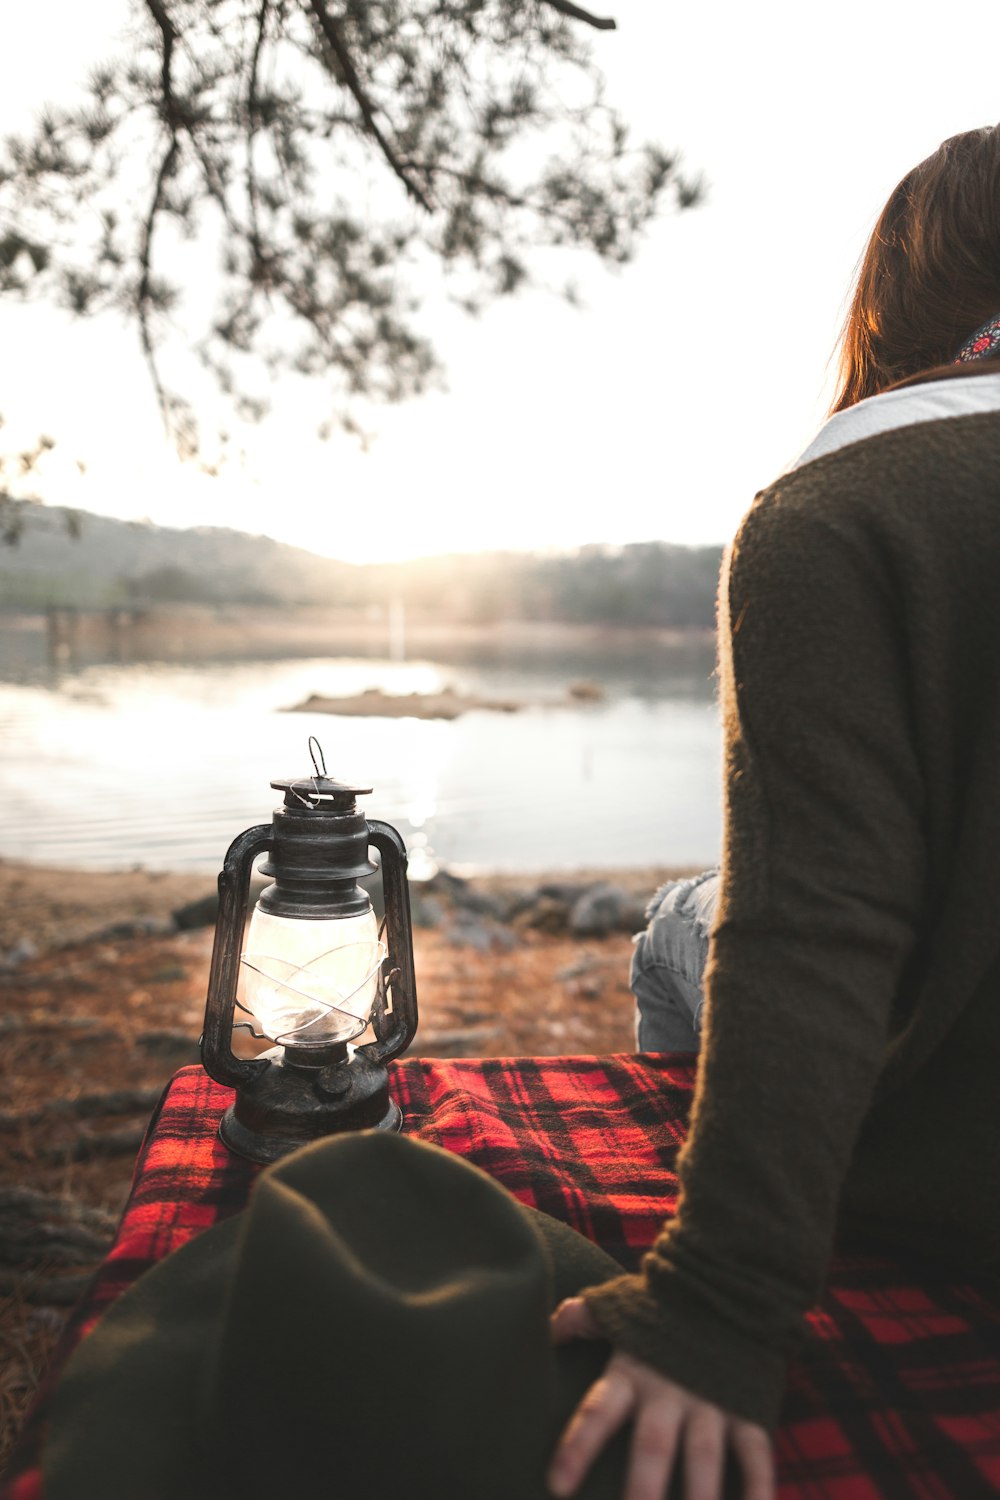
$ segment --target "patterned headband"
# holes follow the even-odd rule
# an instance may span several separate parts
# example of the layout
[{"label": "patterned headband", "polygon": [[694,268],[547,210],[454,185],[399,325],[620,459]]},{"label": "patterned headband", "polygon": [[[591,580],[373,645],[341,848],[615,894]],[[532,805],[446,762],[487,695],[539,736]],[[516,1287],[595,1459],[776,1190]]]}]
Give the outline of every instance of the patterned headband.
[{"label": "patterned headband", "polygon": [[986,357],[992,354],[1000,345],[1000,314],[997,314],[979,328],[960,348],[954,362],[961,363]]}]

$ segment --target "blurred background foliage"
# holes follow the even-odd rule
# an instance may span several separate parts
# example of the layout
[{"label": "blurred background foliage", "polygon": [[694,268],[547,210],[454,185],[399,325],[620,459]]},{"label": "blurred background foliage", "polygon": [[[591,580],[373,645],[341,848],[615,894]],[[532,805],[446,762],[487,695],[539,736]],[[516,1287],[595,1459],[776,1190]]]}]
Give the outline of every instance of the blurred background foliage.
[{"label": "blurred background foliage", "polygon": [[[615,266],[629,261],[647,224],[667,205],[684,209],[699,199],[700,183],[681,172],[676,154],[654,143],[635,144],[623,116],[609,104],[586,37],[615,24],[563,0],[254,0],[129,0],[129,30],[117,53],[93,70],[78,101],[46,106],[29,132],[8,138],[0,158],[0,293],[50,300],[81,315],[114,312],[135,324],[163,418],[180,453],[213,468],[229,452],[229,426],[262,419],[278,378],[326,383],[324,434],[337,425],[358,431],[357,401],[398,401],[423,391],[439,374],[439,359],[420,310],[432,284],[470,313],[542,280],[571,298],[574,253]],[[227,425],[209,435],[203,419],[209,385]]]}]

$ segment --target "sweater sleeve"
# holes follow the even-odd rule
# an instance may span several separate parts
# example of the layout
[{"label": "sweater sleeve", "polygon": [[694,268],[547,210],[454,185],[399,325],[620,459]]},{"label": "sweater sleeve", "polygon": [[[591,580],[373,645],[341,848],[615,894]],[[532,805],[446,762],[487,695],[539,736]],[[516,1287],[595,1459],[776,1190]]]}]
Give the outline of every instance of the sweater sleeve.
[{"label": "sweater sleeve", "polygon": [[838,1197],[885,1055],[894,1006],[923,906],[926,859],[922,820],[922,784],[914,749],[900,621],[895,618],[890,573],[873,541],[856,536],[849,525],[817,520],[796,502],[793,478],[757,499],[728,554],[720,594],[720,670],[725,742],[725,818],[720,905],[706,972],[706,1021],[690,1133],[679,1160],[680,1202],[639,1273],[585,1293],[594,1318],[611,1341],[701,1396],[746,1419],[773,1426],[778,1416],[788,1354],[798,1340],[804,1313],[819,1296],[831,1256]]}]

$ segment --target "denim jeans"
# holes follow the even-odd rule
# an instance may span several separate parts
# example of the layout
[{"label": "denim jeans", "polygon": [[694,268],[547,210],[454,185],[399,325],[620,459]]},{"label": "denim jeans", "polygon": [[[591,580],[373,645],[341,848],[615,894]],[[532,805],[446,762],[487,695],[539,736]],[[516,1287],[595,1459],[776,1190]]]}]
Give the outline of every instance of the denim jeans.
[{"label": "denim jeans", "polygon": [[702,985],[710,933],[718,903],[719,873],[714,869],[688,880],[669,882],[658,890],[646,912],[648,926],[636,937],[629,980],[636,1000],[636,1039],[639,1052],[697,1051],[699,1047],[704,994]]}]

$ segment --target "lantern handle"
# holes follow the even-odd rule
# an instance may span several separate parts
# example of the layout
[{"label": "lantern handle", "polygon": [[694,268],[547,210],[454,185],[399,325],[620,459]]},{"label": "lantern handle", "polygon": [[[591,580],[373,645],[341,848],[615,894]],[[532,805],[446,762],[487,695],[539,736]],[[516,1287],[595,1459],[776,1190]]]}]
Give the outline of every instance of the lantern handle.
[{"label": "lantern handle", "polygon": [[249,901],[250,881],[254,859],[272,847],[273,828],[270,823],[245,830],[231,844],[218,878],[219,906],[208,984],[204,1031],[200,1043],[201,1060],[206,1070],[217,1082],[239,1088],[268,1070],[271,1064],[265,1059],[239,1059],[232,1053],[231,1038],[243,935]]},{"label": "lantern handle", "polygon": [[368,820],[370,843],[380,852],[387,948],[395,972],[391,978],[392,1014],[386,1012],[382,990],[372,1020],[377,1041],[358,1047],[357,1052],[374,1063],[384,1063],[400,1055],[413,1039],[417,1029],[417,1009],[406,851],[404,842],[395,827],[377,820]]},{"label": "lantern handle", "polygon": [[316,776],[324,778],[328,776],[323,750],[316,736],[312,735],[308,739],[307,744]]}]

